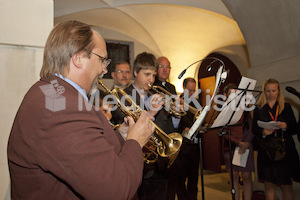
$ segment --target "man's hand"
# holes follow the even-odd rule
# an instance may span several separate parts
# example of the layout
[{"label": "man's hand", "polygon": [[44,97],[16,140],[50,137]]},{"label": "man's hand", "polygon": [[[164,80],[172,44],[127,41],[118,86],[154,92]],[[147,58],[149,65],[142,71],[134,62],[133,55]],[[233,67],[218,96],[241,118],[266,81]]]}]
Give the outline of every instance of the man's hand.
[{"label": "man's hand", "polygon": [[120,125],[118,129],[119,132],[125,141],[127,140],[127,136],[129,128],[129,120],[130,116],[129,118],[128,116],[124,118],[124,122],[121,124]]},{"label": "man's hand", "polygon": [[150,108],[149,106],[149,112],[152,117],[154,117],[162,107],[165,102],[164,101],[160,94],[155,94],[151,96],[149,104]]},{"label": "man's hand", "polygon": [[142,112],[139,118],[135,124],[134,120],[130,117],[128,118],[129,124],[129,128],[128,133],[127,140],[132,139],[136,140],[140,145],[142,147],[149,141],[150,137],[154,131],[155,129],[154,125],[151,122],[152,117],[148,115],[146,111],[142,111]]},{"label": "man's hand", "polygon": [[175,99],[171,100],[173,101],[173,109],[174,109],[179,112],[183,111],[184,109],[184,101],[181,101],[184,99],[182,99],[177,96],[176,95]]}]

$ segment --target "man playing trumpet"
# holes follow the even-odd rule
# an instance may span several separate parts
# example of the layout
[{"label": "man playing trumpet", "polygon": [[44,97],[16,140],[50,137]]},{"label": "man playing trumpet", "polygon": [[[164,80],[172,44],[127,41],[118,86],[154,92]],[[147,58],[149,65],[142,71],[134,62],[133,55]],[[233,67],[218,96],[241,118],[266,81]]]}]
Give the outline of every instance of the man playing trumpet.
[{"label": "man playing trumpet", "polygon": [[[43,65],[40,73],[41,79],[32,86],[25,96],[16,116],[9,139],[7,151],[11,182],[11,199],[41,199],[45,200],[60,199],[133,199],[142,179],[143,163],[142,148],[148,141],[154,129],[149,117],[145,111],[141,115],[139,120],[135,123],[132,118],[128,118],[129,126],[126,142],[120,143],[120,134],[114,131],[101,111],[97,111],[93,105],[90,111],[86,107],[80,108],[80,99],[87,103],[88,99],[86,93],[90,92],[93,84],[106,72],[110,61],[107,57],[106,45],[104,39],[88,25],[77,21],[69,21],[56,25],[51,32],[45,45]],[[43,94],[50,95],[56,94],[56,90],[53,86],[62,88],[63,94],[59,99],[53,99]],[[47,103],[57,101],[62,104],[50,107]]]},{"label": "man playing trumpet", "polygon": [[[134,81],[129,87],[124,90],[141,109],[147,110],[149,115],[153,117],[153,122],[167,134],[174,132],[174,127],[172,123],[171,115],[168,114],[166,110],[162,109],[164,102],[161,96],[157,94],[151,95],[148,93],[149,85],[152,85],[155,79],[157,73],[158,65],[157,60],[154,55],[145,52],[138,55],[135,59],[133,69]],[[159,158],[157,162],[153,164],[149,165],[145,165],[143,180],[138,192],[139,198],[140,200],[147,199],[165,200],[166,196],[168,181],[166,170],[167,168],[168,160],[163,158]]]}]

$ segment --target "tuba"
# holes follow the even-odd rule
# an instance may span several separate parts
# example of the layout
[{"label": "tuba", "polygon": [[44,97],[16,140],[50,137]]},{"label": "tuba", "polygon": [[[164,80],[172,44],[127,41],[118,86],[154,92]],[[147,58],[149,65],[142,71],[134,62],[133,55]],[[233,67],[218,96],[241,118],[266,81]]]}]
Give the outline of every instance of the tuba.
[{"label": "tuba", "polygon": [[[143,148],[144,161],[146,164],[155,163],[158,159],[159,156],[166,158],[169,160],[168,164],[168,168],[172,165],[176,158],[179,152],[180,148],[182,144],[182,135],[178,133],[167,134],[152,121],[151,122],[155,128],[155,134],[152,135],[149,140]],[[99,83],[104,89],[109,94],[114,96],[116,101],[117,101],[117,105],[124,114],[131,117],[136,121],[137,121],[142,111],[142,110],[128,95],[125,91],[120,88],[116,88],[110,91],[103,83],[101,79],[99,79]],[[132,109],[130,110],[122,103],[119,97],[118,93],[125,97],[127,102],[131,105]]]}]

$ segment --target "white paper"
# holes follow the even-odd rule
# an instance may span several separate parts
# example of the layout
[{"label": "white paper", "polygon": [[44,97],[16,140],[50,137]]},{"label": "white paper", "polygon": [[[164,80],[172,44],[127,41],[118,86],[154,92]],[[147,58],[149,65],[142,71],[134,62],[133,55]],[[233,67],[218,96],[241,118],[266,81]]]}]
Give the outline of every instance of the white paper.
[{"label": "white paper", "polygon": [[198,117],[196,121],[195,121],[193,125],[190,129],[188,133],[187,133],[185,137],[189,139],[191,139],[194,134],[199,127],[200,126],[201,126],[206,116],[209,111],[215,95],[216,95],[219,88],[218,87],[220,83],[224,78],[227,79],[225,78],[227,77],[222,77],[223,66],[219,68],[216,75],[216,80],[214,92],[209,103],[205,106],[201,113]]},{"label": "white paper", "polygon": [[279,129],[279,128],[275,126],[280,122],[276,121],[273,121],[265,122],[258,120],[257,122],[258,126],[262,128],[273,129]]},{"label": "white paper", "polygon": [[[234,114],[229,124],[227,125],[233,125],[237,123],[240,119],[244,111],[243,107],[247,106],[250,102],[250,98],[252,97],[252,92],[248,91],[247,90],[245,96],[240,95],[243,91],[238,89],[235,93],[231,93],[227,100],[226,100],[225,104],[223,104],[222,110],[217,117],[211,127],[212,128],[223,126],[227,124],[229,120],[230,116],[232,116],[232,114]],[[248,88],[249,90],[253,90],[256,84],[256,80],[250,79],[246,77],[242,77],[242,78],[238,87],[238,88],[243,89],[247,88],[248,84],[250,84]]]},{"label": "white paper", "polygon": [[245,167],[247,163],[249,153],[249,149],[246,149],[245,153],[241,154],[238,153],[238,152],[240,148],[241,147],[236,147],[234,153],[233,157],[232,164],[238,166]]}]

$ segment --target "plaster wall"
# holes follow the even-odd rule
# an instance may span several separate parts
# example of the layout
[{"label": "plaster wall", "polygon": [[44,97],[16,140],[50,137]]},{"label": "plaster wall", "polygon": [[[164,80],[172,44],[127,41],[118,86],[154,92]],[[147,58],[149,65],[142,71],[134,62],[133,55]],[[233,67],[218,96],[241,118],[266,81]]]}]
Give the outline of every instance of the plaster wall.
[{"label": "plaster wall", "polygon": [[47,37],[53,26],[53,1],[49,0],[0,0],[0,59],[0,90],[1,88],[0,101],[1,108],[0,115],[0,125],[1,129],[0,136],[0,199],[10,199],[9,178],[9,174],[7,162],[7,142],[13,121],[18,108],[26,92],[33,83],[39,79],[39,72],[42,64],[43,48]]},{"label": "plaster wall", "polygon": [[300,45],[299,41],[300,29],[300,14],[294,9],[300,6],[300,2],[292,0],[288,1],[281,0],[275,1],[270,0],[262,1],[256,0],[252,1],[222,0],[231,13],[233,17],[237,22],[246,41],[249,57],[250,68],[248,68],[246,75],[250,78],[257,80],[257,89],[260,89],[265,80],[272,78],[277,79],[281,84],[286,101],[292,104],[296,117],[298,120],[300,103],[298,98],[294,95],[287,92],[284,88],[287,86],[291,86],[300,91],[300,72],[299,68],[300,58]]}]

